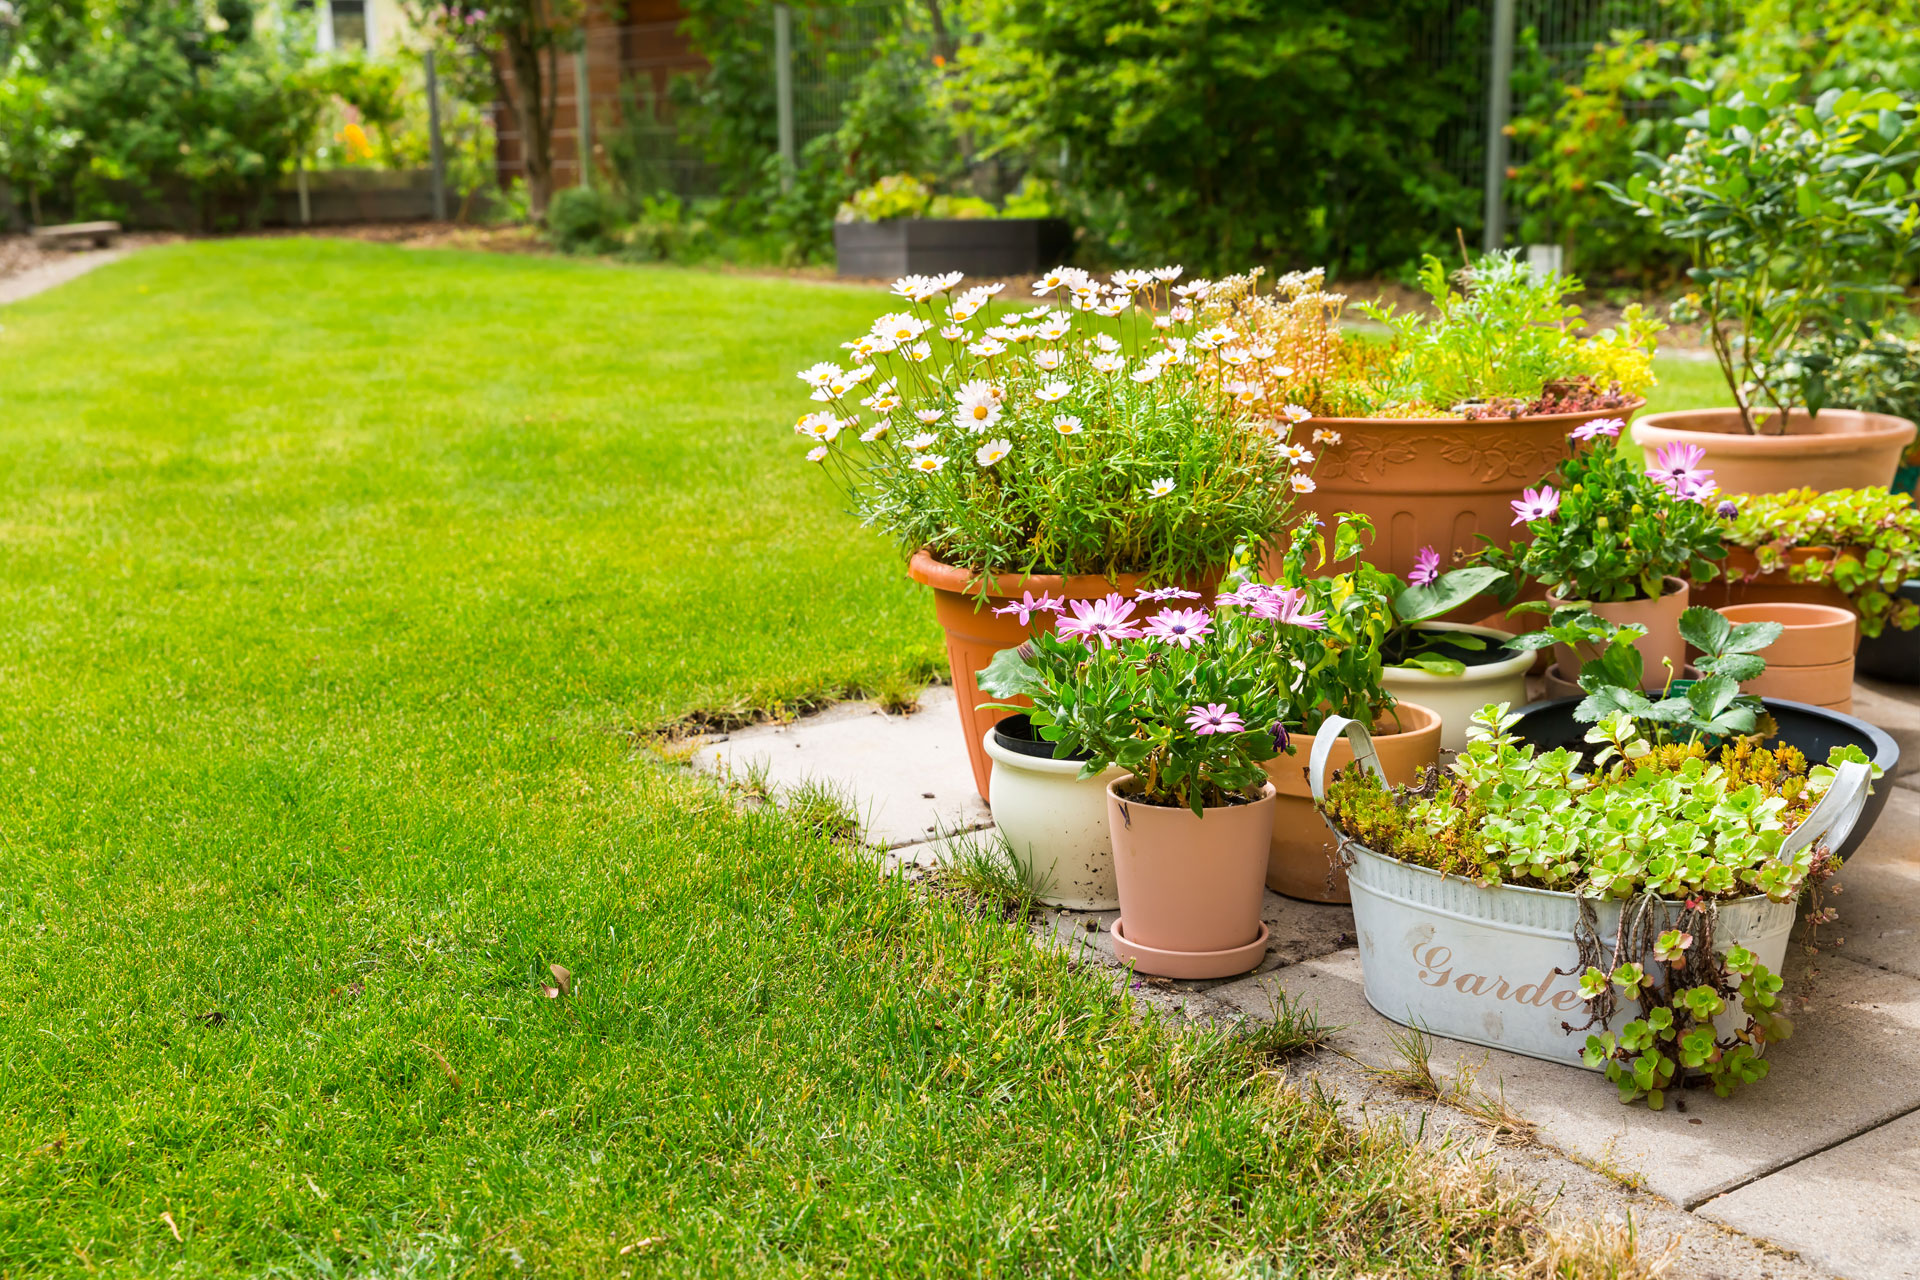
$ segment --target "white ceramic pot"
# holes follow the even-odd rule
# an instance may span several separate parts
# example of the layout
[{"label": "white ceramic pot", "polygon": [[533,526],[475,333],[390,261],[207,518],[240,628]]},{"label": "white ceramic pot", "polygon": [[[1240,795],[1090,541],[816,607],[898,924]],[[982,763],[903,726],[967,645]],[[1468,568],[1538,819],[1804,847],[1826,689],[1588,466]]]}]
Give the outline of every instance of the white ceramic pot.
[{"label": "white ceramic pot", "polygon": [[[1531,652],[1509,652],[1500,661],[1471,667],[1459,676],[1441,675],[1415,668],[1387,667],[1381,683],[1398,701],[1412,702],[1436,711],[1442,720],[1441,749],[1459,752],[1467,746],[1467,729],[1470,717],[1486,704],[1506,702],[1516,709],[1527,703],[1525,676],[1537,656]],[[1512,634],[1489,627],[1445,622],[1416,623],[1416,630],[1465,633],[1485,639],[1490,649],[1499,651]]]},{"label": "white ceramic pot", "polygon": [[1117,765],[1083,781],[1079,776],[1082,763],[1024,754],[1006,746],[990,727],[984,735],[984,748],[991,761],[991,809],[997,827],[1024,868],[1041,902],[1073,910],[1113,910],[1119,907],[1109,829],[1106,792],[1108,784],[1126,775]]},{"label": "white ceramic pot", "polygon": [[[1576,985],[1581,968],[1575,937],[1581,900],[1572,893],[1507,886],[1488,887],[1406,863],[1343,839],[1367,1000],[1383,1017],[1445,1037],[1581,1067],[1586,1037],[1639,1017],[1638,1008],[1624,1001],[1608,1023],[1590,1025]],[[1751,896],[1720,904],[1715,935],[1716,948],[1747,946],[1775,975],[1780,973],[1797,907]],[[1864,805],[1869,765],[1845,764],[1824,798],[1782,847],[1788,852],[1822,838],[1838,849]],[[1324,797],[1329,746],[1345,731],[1358,764],[1378,770],[1365,728],[1335,717],[1322,728],[1310,773],[1316,798]],[[1619,901],[1592,900],[1600,939],[1615,937],[1621,906]],[[1736,1003],[1715,1022],[1724,1036],[1743,1018]],[[1653,971],[1659,963],[1649,955],[1643,962]]]}]

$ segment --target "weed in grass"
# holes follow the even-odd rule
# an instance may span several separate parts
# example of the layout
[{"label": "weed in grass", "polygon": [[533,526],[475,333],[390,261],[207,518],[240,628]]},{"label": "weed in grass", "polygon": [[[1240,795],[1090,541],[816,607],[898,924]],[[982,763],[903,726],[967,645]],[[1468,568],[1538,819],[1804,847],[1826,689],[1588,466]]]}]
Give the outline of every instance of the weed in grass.
[{"label": "weed in grass", "polygon": [[988,910],[1008,922],[1029,920],[1050,884],[1037,883],[1031,864],[1023,861],[997,831],[944,833],[937,837],[942,849],[942,859],[931,880],[936,891],[948,894],[978,910]]},{"label": "weed in grass", "polygon": [[1239,1024],[1238,1035],[1240,1044],[1260,1062],[1271,1063],[1318,1051],[1328,1046],[1336,1033],[1344,1028],[1329,1025],[1321,1021],[1317,1008],[1302,1002],[1282,988],[1276,987],[1270,991],[1270,1015],[1265,1021],[1247,1020]]},{"label": "weed in grass", "polygon": [[1399,1029],[1389,1034],[1390,1044],[1397,1061],[1390,1064],[1365,1067],[1366,1074],[1371,1078],[1405,1095],[1423,1101],[1444,1102],[1449,1092],[1434,1075],[1431,1062],[1433,1046],[1431,1037],[1418,1027]]},{"label": "weed in grass", "polygon": [[[859,838],[860,826],[857,804],[848,785],[826,779],[810,778],[788,790],[782,800],[782,806],[797,825],[834,842],[854,842]],[[765,787],[764,775],[758,785]]]},{"label": "weed in grass", "polygon": [[1529,1274],[1561,1280],[1660,1280],[1678,1259],[1680,1239],[1673,1236],[1657,1253],[1647,1253],[1631,1214],[1623,1220],[1610,1217],[1593,1220],[1568,1219],[1556,1221],[1538,1237],[1527,1261]]}]

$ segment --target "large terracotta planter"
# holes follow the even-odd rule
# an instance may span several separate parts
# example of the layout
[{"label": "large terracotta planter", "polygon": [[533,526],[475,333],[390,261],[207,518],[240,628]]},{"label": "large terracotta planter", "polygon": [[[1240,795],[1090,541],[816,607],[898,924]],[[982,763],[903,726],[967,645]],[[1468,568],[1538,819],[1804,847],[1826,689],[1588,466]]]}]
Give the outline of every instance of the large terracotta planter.
[{"label": "large terracotta planter", "polygon": [[1759,621],[1779,622],[1785,627],[1779,639],[1758,654],[1768,663],[1763,674],[1741,685],[1743,691],[1763,697],[1806,703],[1850,714],[1859,621],[1851,610],[1816,604],[1776,602],[1725,606],[1718,611],[1734,624]]},{"label": "large terracotta planter", "polygon": [[[946,634],[948,654],[958,702],[961,725],[978,794],[989,801],[991,764],[982,739],[987,729],[1009,713],[977,710],[979,702],[991,700],[978,689],[977,676],[1001,650],[1016,647],[1036,633],[1053,629],[1052,614],[1034,613],[1029,624],[1021,624],[1017,615],[996,615],[993,610],[1028,591],[1070,599],[1095,599],[1116,591],[1131,598],[1143,584],[1142,575],[1123,575],[1113,580],[1091,575],[998,575],[990,580],[984,602],[979,595],[979,579],[970,572],[940,562],[924,550],[911,557],[909,576],[934,589],[936,617]],[[1216,574],[1201,583],[1188,584],[1209,602],[1219,578]]]},{"label": "large terracotta planter", "polygon": [[1677,442],[1699,446],[1719,488],[1725,493],[1775,493],[1810,487],[1822,491],[1891,484],[1903,450],[1916,439],[1916,424],[1903,418],[1854,410],[1825,409],[1815,416],[1795,409],[1781,433],[1776,414],[1762,422],[1760,435],[1748,435],[1735,408],[1665,412],[1646,416],[1631,426],[1632,440],[1650,455],[1664,445]]},{"label": "large terracotta planter", "polygon": [[1777,602],[1815,604],[1852,610],[1850,598],[1830,582],[1793,582],[1790,568],[1815,560],[1834,560],[1841,552],[1831,547],[1794,547],[1786,553],[1787,566],[1763,573],[1753,549],[1729,545],[1726,559],[1721,562],[1721,575],[1708,584],[1695,584],[1692,589],[1692,602],[1716,609],[1731,605]]},{"label": "large terracotta planter", "polygon": [[1024,726],[1026,717],[1015,715],[985,731],[983,747],[992,761],[993,819],[1041,902],[1072,910],[1103,911],[1118,907],[1105,798],[1106,786],[1126,773],[1116,765],[1091,778],[1081,779],[1082,760],[1053,758],[1050,745],[1031,733],[1009,733]]},{"label": "large terracotta planter", "polygon": [[[1515,419],[1415,419],[1315,418],[1296,427],[1293,438],[1320,453],[1313,474],[1317,489],[1297,501],[1330,525],[1338,512],[1354,511],[1371,518],[1377,537],[1364,559],[1405,578],[1420,548],[1433,545],[1446,560],[1456,550],[1477,550],[1481,533],[1500,541],[1529,536],[1524,528],[1514,529],[1512,503],[1568,456],[1568,433],[1586,422],[1607,418],[1628,419],[1646,403],[1637,398],[1623,408]],[[1307,444],[1317,430],[1337,431],[1342,438],[1338,445]]]},{"label": "large terracotta planter", "polygon": [[1535,653],[1508,651],[1502,648],[1512,633],[1495,628],[1443,622],[1418,623],[1416,630],[1436,632],[1459,632],[1485,639],[1489,651],[1462,656],[1487,659],[1457,675],[1444,675],[1409,667],[1387,667],[1382,674],[1382,686],[1398,700],[1416,699],[1419,705],[1435,711],[1441,718],[1440,748],[1460,752],[1468,746],[1467,729],[1472,715],[1488,704],[1506,702],[1515,707],[1526,704],[1526,676],[1535,661]]},{"label": "large terracotta planter", "polygon": [[1142,972],[1183,979],[1218,978],[1255,969],[1265,955],[1269,934],[1261,918],[1266,854],[1275,811],[1273,787],[1252,803],[1205,809],[1199,817],[1187,809],[1146,804],[1128,795],[1132,774],[1107,786],[1107,805],[1121,915],[1112,932],[1116,954]]},{"label": "large terracotta planter", "polygon": [[[1306,770],[1317,736],[1303,734],[1292,737],[1293,754],[1277,756],[1263,765],[1276,790],[1275,819],[1266,870],[1266,886],[1288,896],[1313,902],[1344,903],[1351,901],[1344,867],[1315,806]],[[1373,744],[1390,781],[1397,785],[1413,785],[1422,769],[1438,763],[1442,730],[1441,715],[1427,707],[1402,701],[1377,724]],[[1351,746],[1343,741],[1333,745],[1333,768],[1343,767],[1352,761]]]},{"label": "large terracotta planter", "polygon": [[[1642,656],[1643,672],[1649,684],[1664,684],[1668,672],[1662,661],[1670,660],[1675,675],[1683,671],[1686,647],[1678,632],[1679,617],[1689,605],[1690,595],[1689,583],[1671,575],[1665,579],[1666,591],[1659,599],[1612,602],[1582,602],[1595,615],[1618,626],[1638,624],[1647,628],[1647,634],[1634,643]],[[1575,646],[1563,645],[1554,646],[1555,662],[1563,673],[1578,673],[1586,661],[1599,655],[1592,652],[1575,652]],[[1550,592],[1547,599],[1557,609],[1573,603]]]}]

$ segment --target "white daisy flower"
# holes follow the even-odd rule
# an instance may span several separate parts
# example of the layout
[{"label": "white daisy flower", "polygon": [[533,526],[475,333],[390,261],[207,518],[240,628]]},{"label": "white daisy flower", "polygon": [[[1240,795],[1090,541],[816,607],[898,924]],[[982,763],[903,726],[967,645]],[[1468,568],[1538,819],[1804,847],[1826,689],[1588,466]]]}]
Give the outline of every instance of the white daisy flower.
[{"label": "white daisy flower", "polygon": [[1282,411],[1286,417],[1295,423],[1306,421],[1313,417],[1312,412],[1302,406],[1289,402]]},{"label": "white daisy flower", "polygon": [[1177,264],[1153,269],[1151,273],[1160,282],[1170,283],[1181,276],[1183,269],[1181,265]]},{"label": "white daisy flower", "polygon": [[1035,281],[1033,285],[1033,293],[1037,296],[1046,296],[1063,287],[1067,282],[1066,268],[1056,268]]},{"label": "white daisy flower", "polygon": [[896,394],[889,393],[884,395],[877,395],[861,402],[867,407],[880,414],[888,413],[899,407],[902,402],[900,397]]},{"label": "white daisy flower", "polygon": [[1160,375],[1161,366],[1153,363],[1147,363],[1135,370],[1129,376],[1137,383],[1144,384],[1152,382]]},{"label": "white daisy flower", "polygon": [[1236,367],[1248,363],[1251,357],[1245,348],[1237,345],[1231,345],[1221,349],[1220,358],[1226,364],[1232,367]]},{"label": "white daisy flower", "polygon": [[1257,383],[1241,381],[1228,381],[1223,383],[1223,390],[1240,405],[1249,406],[1265,396],[1264,388]]},{"label": "white daisy flower", "polygon": [[1021,332],[1018,328],[1014,328],[1003,325],[998,325],[987,328],[984,332],[987,337],[1003,342],[1011,343],[1019,340]]},{"label": "white daisy flower", "polygon": [[1000,400],[994,387],[982,382],[974,382],[962,387],[957,396],[957,406],[953,418],[956,424],[976,434],[985,431],[997,422],[1002,412]]},{"label": "white daisy flower", "polygon": [[1062,381],[1054,380],[1035,390],[1033,398],[1042,403],[1055,403],[1065,398],[1072,391],[1072,384]]},{"label": "white daisy flower", "polygon": [[1173,325],[1174,321],[1170,315],[1155,315],[1152,321],[1154,328],[1161,330],[1170,329]]},{"label": "white daisy flower", "polygon": [[1294,472],[1289,479],[1294,492],[1300,494],[1308,494],[1315,491],[1316,485],[1313,479],[1307,474],[1300,472]]},{"label": "white daisy flower", "polygon": [[828,362],[820,362],[800,372],[797,376],[811,387],[820,388],[844,374],[839,365]]},{"label": "white daisy flower", "polygon": [[1053,371],[1059,367],[1063,357],[1061,352],[1056,349],[1049,348],[1036,351],[1031,357],[1033,366],[1043,371]]},{"label": "white daisy flower", "polygon": [[1151,499],[1156,499],[1173,493],[1176,487],[1175,481],[1170,477],[1163,477],[1153,480],[1146,495]]},{"label": "white daisy flower", "polygon": [[820,445],[808,451],[805,458],[809,461],[817,463],[823,462],[828,455],[829,451],[825,445]]},{"label": "white daisy flower", "polygon": [[1174,321],[1184,323],[1193,319],[1193,312],[1190,306],[1183,304],[1172,307],[1169,313]]},{"label": "white daisy flower", "polygon": [[[1269,343],[1256,343],[1249,347],[1250,354],[1257,360],[1264,361],[1270,360],[1277,354],[1277,349]],[[1282,377],[1291,376],[1291,368],[1283,371],[1276,369],[1275,374]]]},{"label": "white daisy flower", "polygon": [[914,417],[924,425],[933,426],[942,420],[946,415],[939,409],[921,409],[914,411]]},{"label": "white daisy flower", "polygon": [[1091,308],[1097,314],[1110,318],[1117,317],[1125,313],[1131,305],[1130,301],[1124,298],[1096,305]]},{"label": "white daisy flower", "polygon": [[891,427],[889,422],[882,420],[860,434],[859,439],[865,443],[870,443],[885,436]]},{"label": "white daisy flower", "polygon": [[1152,282],[1152,278],[1147,272],[1136,270],[1122,270],[1112,274],[1111,278],[1115,286],[1129,293],[1145,288]]},{"label": "white daisy flower", "polygon": [[937,442],[938,438],[934,433],[919,433],[905,441],[908,448],[915,451],[927,449]]},{"label": "white daisy flower", "polygon": [[963,324],[971,320],[979,309],[978,304],[971,303],[964,301],[959,301],[949,308],[948,317],[957,324]]},{"label": "white daisy flower", "polygon": [[1004,438],[995,438],[984,443],[976,451],[975,457],[978,464],[983,467],[990,467],[1006,457],[1011,452],[1011,442]]},{"label": "white daisy flower", "polygon": [[880,317],[875,323],[872,330],[873,336],[898,344],[911,342],[925,332],[929,326],[927,322],[912,313],[890,313]]},{"label": "white daisy flower", "polygon": [[1341,433],[1336,430],[1322,428],[1315,431],[1313,437],[1315,443],[1331,446],[1338,446],[1342,441]]},{"label": "white daisy flower", "polygon": [[1101,351],[1107,353],[1115,353],[1121,350],[1121,343],[1110,334],[1100,333],[1093,338],[1093,344]]},{"label": "white daisy flower", "polygon": [[1003,342],[990,338],[984,338],[968,345],[967,349],[969,353],[984,359],[989,359],[1004,353],[1007,349]]},{"label": "white daisy flower", "polygon": [[1057,341],[1065,337],[1071,330],[1071,320],[1069,316],[1056,313],[1053,317],[1041,323],[1035,331],[1040,338],[1050,341]]},{"label": "white daisy flower", "polygon": [[1289,443],[1279,446],[1277,451],[1295,465],[1310,465],[1314,460],[1315,456],[1312,451],[1300,445]]},{"label": "white daisy flower", "polygon": [[1097,372],[1111,374],[1122,371],[1126,365],[1125,359],[1119,355],[1108,353],[1103,353],[1093,357],[1090,362],[1090,366]]},{"label": "white daisy flower", "polygon": [[878,372],[876,366],[870,364],[856,368],[846,375],[848,381],[855,385],[860,385],[872,379]]},{"label": "white daisy flower", "polygon": [[958,324],[950,324],[940,329],[940,336],[950,342],[959,342],[967,336],[967,331]]},{"label": "white daisy flower", "polygon": [[1081,433],[1082,429],[1082,422],[1079,417],[1071,415],[1060,415],[1053,419],[1052,426],[1061,436],[1069,436]]},{"label": "white daisy flower", "polygon": [[829,441],[833,439],[840,429],[839,420],[835,415],[825,412],[814,412],[802,416],[796,423],[796,433],[816,440]]},{"label": "white daisy flower", "polygon": [[924,362],[931,357],[932,349],[927,341],[920,341],[905,349],[904,354],[905,358],[911,362],[916,363]]},{"label": "white daisy flower", "polygon": [[959,283],[964,279],[964,273],[957,271],[951,271],[932,278],[932,282],[943,291],[949,290]]},{"label": "white daisy flower", "polygon": [[1051,307],[1043,306],[1028,311],[1021,314],[1020,319],[1027,321],[1040,320],[1052,317],[1056,314]]},{"label": "white daisy flower", "polygon": [[911,467],[920,472],[930,474],[940,471],[948,460],[944,455],[926,454],[912,460]]}]

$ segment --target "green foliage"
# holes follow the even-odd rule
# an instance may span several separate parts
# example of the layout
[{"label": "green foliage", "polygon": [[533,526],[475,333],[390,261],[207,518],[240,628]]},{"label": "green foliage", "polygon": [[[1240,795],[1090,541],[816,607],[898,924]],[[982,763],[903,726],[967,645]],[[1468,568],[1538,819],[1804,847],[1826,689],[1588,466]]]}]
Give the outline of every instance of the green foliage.
[{"label": "green foliage", "polygon": [[987,156],[1030,157],[1050,167],[1093,252],[1119,260],[1175,259],[1209,270],[1250,260],[1322,261],[1342,273],[1361,274],[1403,262],[1451,227],[1474,221],[1476,192],[1447,174],[1434,144],[1466,96],[1420,68],[1411,29],[1441,19],[1442,5],[1366,0],[1336,6],[1319,0],[1235,0],[1202,6],[1111,0],[1065,5],[1043,0],[981,0],[977,41],[960,49],[958,74],[947,88],[960,126]]},{"label": "green foliage", "polygon": [[1666,482],[1619,450],[1619,422],[1593,424],[1580,430],[1594,433],[1586,450],[1575,442],[1568,457],[1541,487],[1552,505],[1545,513],[1525,522],[1534,539],[1527,544],[1487,545],[1478,555],[1482,561],[1508,572],[1507,599],[1527,580],[1536,581],[1567,601],[1604,602],[1659,598],[1669,575],[1710,581],[1725,555],[1711,482]]},{"label": "green foliage", "polygon": [[569,187],[556,192],[547,210],[547,227],[554,241],[563,251],[571,253],[600,253],[613,249],[625,222],[624,212],[615,196],[598,188]]},{"label": "green foliage", "polygon": [[[1765,495],[1740,495],[1735,501],[1736,511],[1721,522],[1725,542],[1752,550],[1761,573],[1785,573],[1792,582],[1831,585],[1844,593],[1859,616],[1861,634],[1876,637],[1888,624],[1905,631],[1920,625],[1920,606],[1897,595],[1902,582],[1920,575],[1920,517],[1911,494],[1894,494],[1880,487],[1822,492],[1808,489]],[[1795,557],[1794,551],[1820,548],[1828,554]]]},{"label": "green foliage", "polygon": [[1609,193],[1687,248],[1693,289],[1674,317],[1703,324],[1748,432],[1759,431],[1754,405],[1771,405],[1781,432],[1787,411],[1800,403],[1813,410],[1823,386],[1789,358],[1807,330],[1840,330],[1851,320],[1882,314],[1901,289],[1891,282],[1896,266],[1919,245],[1920,207],[1911,197],[1920,129],[1913,104],[1889,89],[1829,89],[1810,105],[1795,103],[1793,78],[1774,78],[1731,86],[1677,79],[1672,88],[1697,111],[1679,122],[1687,128],[1686,142],[1670,156],[1642,155],[1643,171]]},{"label": "green foliage", "polygon": [[836,211],[835,222],[876,222],[909,218],[957,219],[1028,218],[1049,216],[1049,195],[1044,183],[1031,176],[1019,192],[1009,197],[1003,211],[982,198],[953,194],[936,194],[932,184],[908,173],[889,174],[855,193]]}]

